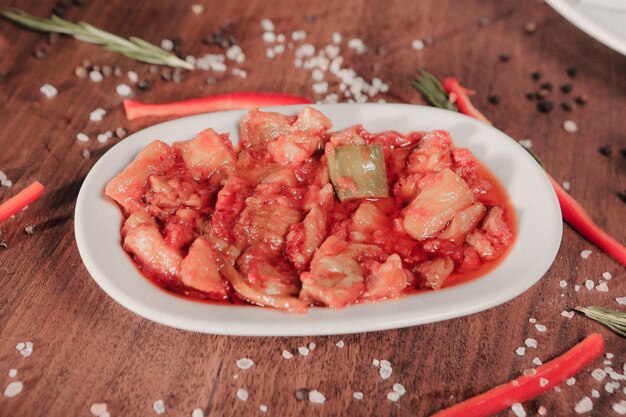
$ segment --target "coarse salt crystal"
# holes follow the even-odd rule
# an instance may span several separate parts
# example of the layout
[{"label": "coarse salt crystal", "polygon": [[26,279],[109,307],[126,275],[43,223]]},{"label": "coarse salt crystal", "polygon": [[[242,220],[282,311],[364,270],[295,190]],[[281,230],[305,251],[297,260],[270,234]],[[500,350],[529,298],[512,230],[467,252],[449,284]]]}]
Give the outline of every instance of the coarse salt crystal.
[{"label": "coarse salt crystal", "polygon": [[600,292],[608,292],[609,290],[608,285],[604,282],[596,286],[595,289]]},{"label": "coarse salt crystal", "polygon": [[264,413],[268,411],[268,406],[264,404],[262,404],[259,406],[259,410]]},{"label": "coarse salt crystal", "polygon": [[535,339],[531,338],[527,338],[525,341],[525,345],[528,347],[537,348],[537,342]]},{"label": "coarse salt crystal", "polygon": [[392,392],[394,391],[387,393],[387,399],[390,401],[395,402],[399,400],[400,396],[397,392]]},{"label": "coarse salt crystal", "polygon": [[534,318],[529,318],[529,322],[532,323],[536,323],[536,319]]},{"label": "coarse salt crystal", "polygon": [[570,120],[566,120],[563,124],[563,127],[566,132],[570,133],[574,133],[578,131],[578,127],[576,123],[574,121]]},{"label": "coarse salt crystal", "polygon": [[423,41],[419,39],[416,39],[411,42],[411,46],[414,50],[419,51],[423,49],[424,49],[424,43]]},{"label": "coarse salt crystal", "polygon": [[265,19],[261,20],[261,25],[264,31],[269,32],[273,32],[275,29],[274,25],[272,21],[268,19]]},{"label": "coarse salt crystal", "polygon": [[595,398],[599,398],[600,396],[600,395],[599,391],[598,391],[594,389],[592,389],[591,392],[592,397]]},{"label": "coarse salt crystal", "polygon": [[556,392],[560,392],[562,391],[560,387],[558,386],[556,386],[552,389]]},{"label": "coarse salt crystal", "polygon": [[566,191],[570,190],[571,186],[570,182],[566,181],[564,182],[563,182],[562,186]]},{"label": "coarse salt crystal", "polygon": [[313,80],[318,81],[322,81],[324,78],[324,73],[319,69],[314,69],[311,74]]},{"label": "coarse salt crystal", "polygon": [[284,43],[286,39],[284,34],[277,34],[276,37],[276,41],[279,43]]},{"label": "coarse salt crystal", "polygon": [[372,364],[374,365],[372,366],[378,367],[380,365],[380,361],[377,359],[373,359]]},{"label": "coarse salt crystal", "polygon": [[172,40],[168,39],[163,39],[160,44],[161,48],[167,51],[172,51],[174,48],[174,43]]},{"label": "coarse salt crystal", "polygon": [[44,84],[44,85],[40,87],[40,91],[44,96],[45,94],[46,98],[50,99],[54,98],[57,94],[58,93],[57,89],[53,86],[49,84]]},{"label": "coarse salt crystal", "polygon": [[381,366],[379,373],[382,379],[385,380],[389,378],[391,376],[392,372],[392,368],[390,367],[385,367]]},{"label": "coarse salt crystal", "polygon": [[204,417],[204,413],[202,409],[198,408],[195,408],[192,413],[192,417]]},{"label": "coarse salt crystal", "polygon": [[539,406],[537,410],[537,413],[542,416],[545,416],[547,414],[547,410],[545,406]]},{"label": "coarse salt crystal", "polygon": [[621,305],[626,305],[626,297],[619,297],[615,298],[616,302]]},{"label": "coarse salt crystal", "polygon": [[316,390],[311,390],[313,391],[309,391],[308,396],[310,402],[315,403],[321,404],[325,402],[325,396],[320,392]]},{"label": "coarse salt crystal", "polygon": [[525,354],[525,350],[527,350],[523,347],[518,347],[515,351],[515,353],[519,356],[524,356]]},{"label": "coarse salt crystal", "polygon": [[285,49],[285,46],[281,44],[273,46],[273,49],[276,55],[280,55],[280,54],[284,53]]},{"label": "coarse salt crystal", "polygon": [[566,380],[566,384],[569,386],[571,386],[575,385],[576,381],[576,379],[575,377],[571,377]]},{"label": "coarse salt crystal", "polygon": [[589,280],[586,280],[584,284],[588,291],[593,289],[595,285],[593,281],[588,279]]},{"label": "coarse salt crystal", "polygon": [[249,395],[247,391],[248,390],[242,389],[244,388],[239,388],[236,393],[237,398],[242,401],[247,401]]},{"label": "coarse salt crystal", "polygon": [[513,405],[512,403],[511,409],[517,417],[526,417],[526,412],[522,404],[520,403],[514,403]]},{"label": "coarse salt crystal", "polygon": [[106,133],[101,133],[97,135],[97,141],[100,143],[106,143],[111,136],[109,134],[109,132],[104,132]]},{"label": "coarse salt crystal", "polygon": [[90,121],[97,122],[101,121],[106,114],[106,110],[102,108],[97,108],[90,113],[89,117]]},{"label": "coarse salt crystal", "polygon": [[264,32],[262,36],[263,41],[267,43],[274,43],[276,40],[276,34],[272,32]]},{"label": "coarse salt crystal", "polygon": [[[191,10],[193,14],[199,15],[203,13],[205,9],[203,5],[201,4],[194,4],[191,6]],[[194,417],[196,417],[195,415]]]},{"label": "coarse salt crystal", "polygon": [[591,255],[592,251],[587,249],[582,251],[581,250],[580,256],[584,259],[586,259]]},{"label": "coarse salt crystal", "polygon": [[361,400],[365,397],[364,396],[362,392],[354,392],[353,394],[353,398],[355,398],[357,400]]},{"label": "coarse salt crystal", "polygon": [[380,362],[380,366],[383,367],[387,367],[387,368],[391,367],[391,365],[389,361],[387,360],[381,360]]},{"label": "coarse salt crystal", "polygon": [[24,343],[24,348],[20,350],[20,352],[23,357],[27,357],[30,356],[33,352],[33,343],[29,341],[28,341]]},{"label": "coarse salt crystal", "polygon": [[607,280],[611,280],[612,279],[612,275],[611,273],[607,271],[602,273],[602,277]]},{"label": "coarse salt crystal", "polygon": [[81,132],[76,135],[76,139],[81,142],[87,142],[89,141],[89,137],[85,134]]},{"label": "coarse salt crystal", "polygon": [[348,46],[350,49],[354,49],[358,54],[365,52],[366,49],[364,44],[362,40],[357,38],[355,38],[348,41]]},{"label": "coarse salt crystal", "polygon": [[23,389],[23,383],[20,381],[14,381],[10,383],[9,383],[5,389],[3,394],[7,397],[11,398],[17,396]]},{"label": "coarse salt crystal", "polygon": [[548,328],[544,325],[539,324],[535,324],[535,329],[536,327],[537,331],[541,332],[545,332],[547,329]]},{"label": "coarse salt crystal", "polygon": [[563,288],[567,287],[567,281],[563,280],[561,280],[559,284],[561,288]]},{"label": "coarse salt crystal", "polygon": [[[619,388],[619,383],[609,382],[608,382],[604,385],[604,389],[609,393],[614,393],[615,391],[615,389]],[[617,384],[617,386],[613,385],[616,384]]]},{"label": "coarse salt crystal", "polygon": [[238,359],[236,362],[237,367],[241,369],[247,369],[251,368],[254,364],[254,363],[251,359],[247,358],[240,358],[242,359]]},{"label": "coarse salt crystal", "polygon": [[98,83],[102,81],[103,79],[103,75],[98,71],[92,70],[94,71],[90,71],[89,76],[89,77],[92,82]]},{"label": "coarse salt crystal", "polygon": [[283,358],[285,359],[289,359],[293,358],[293,354],[287,350],[283,350],[282,353]]},{"label": "coarse salt crystal", "polygon": [[125,97],[130,96],[132,92],[132,89],[126,84],[120,84],[116,87],[116,91],[118,95]]},{"label": "coarse salt crystal", "polygon": [[161,414],[165,413],[165,406],[163,401],[161,400],[156,400],[153,404],[153,408],[156,414]]},{"label": "coarse salt crystal", "polygon": [[530,368],[532,369],[527,369],[523,371],[523,374],[526,376],[532,376],[536,374],[537,373],[536,369]]},{"label": "coarse salt crystal", "polygon": [[606,372],[604,370],[597,368],[598,369],[594,369],[591,373],[591,376],[598,381],[602,381],[606,376]]},{"label": "coarse salt crystal", "polygon": [[540,366],[542,365],[542,361],[537,357],[534,357],[532,361],[534,365]]},{"label": "coarse salt crystal", "polygon": [[579,414],[583,414],[589,412],[593,410],[593,404],[591,399],[587,396],[585,396],[576,404],[574,410]]},{"label": "coarse salt crystal", "polygon": [[309,351],[310,350],[314,350],[316,348],[316,344],[314,342],[310,342],[308,346]]},{"label": "coarse salt crystal", "polygon": [[580,285],[575,285],[575,287],[574,287],[576,292],[578,292],[580,289],[581,288]]},{"label": "coarse salt crystal", "polygon": [[138,82],[139,81],[139,77],[137,73],[134,71],[128,71],[127,73],[127,77],[130,82],[134,84]]},{"label": "coarse salt crystal", "polygon": [[247,78],[247,72],[244,70],[237,68],[233,68],[232,71],[231,71],[234,76],[237,76],[243,79]]},{"label": "coarse salt crystal", "polygon": [[612,406],[613,411],[614,411],[620,415],[626,415],[626,401],[623,401],[619,403],[613,403]]},{"label": "coarse salt crystal", "polygon": [[611,353],[606,353],[605,355],[607,359],[611,359],[615,356]]},{"label": "coarse salt crystal", "polygon": [[542,377],[541,379],[540,377],[539,384],[542,388],[543,387],[547,386],[549,382],[547,379]]},{"label": "coarse salt crystal", "polygon": [[340,44],[342,40],[342,37],[340,33],[338,32],[334,32],[332,35],[332,42],[335,44]]},{"label": "coarse salt crystal", "polygon": [[9,370],[8,375],[9,377],[13,378],[18,375],[18,370],[13,368]]},{"label": "coarse salt crystal", "polygon": [[232,45],[226,52],[225,54],[227,58],[231,60],[235,60],[241,53],[242,55],[242,50],[240,46],[236,45]]},{"label": "coarse salt crystal", "polygon": [[301,30],[292,32],[291,37],[293,41],[298,41],[302,40],[306,38],[306,33],[304,30]]},{"label": "coarse salt crystal", "polygon": [[405,388],[402,384],[396,383],[394,384],[393,385],[392,390],[397,393],[401,396],[405,394],[406,393],[406,389]]},{"label": "coarse salt crystal", "polygon": [[315,83],[312,87],[315,93],[318,94],[325,94],[328,90],[328,83],[326,82],[320,82],[319,83]]},{"label": "coarse salt crystal", "polygon": [[519,144],[524,147],[528,149],[532,147],[532,140],[530,139],[521,139],[523,140],[519,140]]},{"label": "coarse salt crystal", "polygon": [[309,353],[309,349],[306,347],[298,347],[298,352],[303,356],[307,356]]},{"label": "coarse salt crystal", "polygon": [[565,311],[565,310],[561,312],[561,314],[562,316],[567,318],[570,319],[574,317],[574,311]]},{"label": "coarse salt crystal", "polygon": [[0,171],[0,180],[7,180],[8,178],[4,172]]},{"label": "coarse salt crystal", "polygon": [[267,48],[266,51],[266,56],[271,59],[275,57],[275,51],[271,48]]},{"label": "coarse salt crystal", "polygon": [[12,187],[12,181],[7,179],[2,179],[1,181],[0,179],[0,184],[5,187]]},{"label": "coarse salt crystal", "polygon": [[16,345],[16,349],[21,351],[22,350],[26,347],[25,344],[26,343],[21,342]]},{"label": "coarse salt crystal", "polygon": [[101,416],[103,413],[107,412],[107,404],[105,403],[93,403],[91,407],[90,406],[90,411],[93,415],[97,416]]},{"label": "coarse salt crystal", "polygon": [[336,346],[339,348],[343,348],[345,345],[344,341],[342,340],[340,340],[340,341],[336,343]]}]

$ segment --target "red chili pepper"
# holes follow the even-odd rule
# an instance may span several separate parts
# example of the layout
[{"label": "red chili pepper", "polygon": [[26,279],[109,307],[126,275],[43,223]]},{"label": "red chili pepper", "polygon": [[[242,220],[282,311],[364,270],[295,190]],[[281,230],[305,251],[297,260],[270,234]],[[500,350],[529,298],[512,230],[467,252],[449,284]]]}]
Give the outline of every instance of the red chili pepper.
[{"label": "red chili pepper", "polygon": [[127,119],[132,120],[143,117],[150,116],[184,116],[203,113],[228,110],[299,104],[309,104],[311,101],[303,97],[279,93],[271,93],[237,92],[210,96],[175,102],[159,104],[149,104],[127,99],[123,103]]},{"label": "red chili pepper", "polygon": [[514,380],[496,387],[482,394],[464,401],[444,410],[435,413],[430,417],[486,417],[497,413],[509,407],[515,403],[519,403],[529,400],[546,392],[559,385],[569,378],[575,375],[603,352],[604,348],[604,341],[601,334],[593,333],[567,352],[537,368],[533,375],[522,376]]},{"label": "red chili pepper", "polygon": [[475,94],[475,91],[466,88],[460,85],[459,81],[454,77],[449,77],[444,79],[442,85],[448,96],[449,100],[455,104],[461,113],[468,115],[491,125],[491,122],[479,111],[474,107],[469,98],[469,95]]},{"label": "red chili pepper", "polygon": [[549,176],[551,182],[556,192],[561,208],[563,219],[575,229],[602,250],[614,258],[624,266],[626,266],[626,247],[607,233],[594,223],[592,219],[582,206],[567,193],[553,178]]},{"label": "red chili pepper", "polygon": [[24,208],[36,200],[44,191],[44,186],[36,181],[26,188],[0,205],[0,222],[19,212]]}]

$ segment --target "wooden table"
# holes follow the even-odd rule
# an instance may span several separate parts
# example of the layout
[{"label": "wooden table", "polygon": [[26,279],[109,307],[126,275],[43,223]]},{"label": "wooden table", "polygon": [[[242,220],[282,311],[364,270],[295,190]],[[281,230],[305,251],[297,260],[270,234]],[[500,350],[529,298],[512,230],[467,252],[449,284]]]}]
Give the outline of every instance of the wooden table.
[{"label": "wooden table", "polygon": [[[163,82],[146,65],[64,37],[49,45],[46,36],[19,29],[2,19],[0,26],[0,169],[14,182],[13,188],[0,187],[0,202],[37,179],[48,187],[44,196],[27,210],[0,226],[7,248],[0,251],[0,389],[19,379],[25,388],[13,399],[0,395],[0,416],[87,416],[93,403],[105,402],[112,416],[154,415],[153,402],[162,399],[168,415],[189,416],[197,406],[208,415],[257,415],[260,403],[268,406],[267,416],[316,415],[365,415],[424,416],[519,375],[537,356],[544,362],[564,352],[593,331],[606,337],[606,351],[615,354],[611,367],[621,371],[626,349],[625,341],[599,325],[579,316],[569,319],[559,313],[580,304],[619,307],[614,299],[625,294],[625,269],[566,226],[557,260],[543,279],[523,295],[496,308],[463,318],[413,328],[344,336],[289,338],[257,338],[213,336],[176,330],[139,318],[114,302],[89,277],[78,254],[73,233],[73,210],[80,184],[94,163],[117,139],[99,144],[95,134],[122,126],[132,133],[156,121],[126,122],[115,87],[127,79],[113,76],[98,84],[75,77],[74,70],[85,58],[98,65],[119,66],[153,82],[151,90],[133,92],[141,100],[158,102],[240,90],[281,91],[313,97],[311,72],[293,67],[293,50],[268,60],[260,20],[271,17],[279,33],[306,30],[306,41],[319,47],[328,44],[334,31],[342,32],[345,62],[368,80],[378,76],[391,86],[384,100],[424,104],[422,97],[409,86],[416,69],[423,66],[439,76],[454,74],[478,92],[474,101],[500,129],[517,139],[531,138],[533,147],[557,181],[571,183],[571,194],[589,209],[597,223],[622,241],[626,240],[626,206],[615,194],[626,189],[626,160],[618,151],[626,146],[626,58],[596,42],[539,1],[391,1],[293,2],[282,8],[271,2],[212,2],[200,16],[191,12],[192,1],[133,2],[115,0],[66,6],[66,18],[85,21],[123,36],[137,35],[154,43],[180,35],[183,55],[199,56],[220,49],[200,42],[228,21],[233,23],[232,33],[246,54],[247,79],[201,71],[186,73],[183,83]],[[611,395],[590,374],[592,369],[605,367],[601,358],[579,375],[576,383],[523,404],[531,416],[543,405],[551,416],[573,415],[574,404],[595,389],[600,393],[591,416],[615,415],[610,406],[626,397],[621,388]],[[539,89],[529,74],[538,70],[554,85],[555,110],[548,114],[539,113],[525,94]],[[3,2],[43,16],[51,13],[53,1],[9,0]],[[319,389],[327,399],[322,405],[296,400],[297,389]],[[608,292],[589,291],[582,285],[588,277],[597,284],[605,270],[613,275]],[[294,350],[311,342],[318,346],[309,356],[283,360],[282,349]],[[557,106],[564,98],[584,94],[589,101],[567,113]],[[372,359],[389,359],[394,370],[390,379],[382,381]],[[397,403],[386,400],[386,396],[396,381],[408,390]],[[360,37],[369,50],[361,55],[347,49],[346,40]],[[59,94],[49,101],[38,90],[46,82],[57,87]],[[530,336],[539,344],[521,357],[514,352]],[[103,122],[89,122],[88,114],[99,106],[108,110]],[[26,341],[34,342],[33,354],[24,358],[15,346]],[[256,364],[247,371],[238,370],[235,360],[250,357]],[[567,133],[561,125],[568,118],[578,123],[578,133]],[[433,39],[420,52],[411,48],[412,39]],[[560,84],[571,82],[575,88],[569,95],[558,92]],[[239,386],[250,392],[248,402],[236,400]],[[81,145],[74,138],[81,130],[93,138]],[[538,333],[528,318],[548,326],[546,333]],[[612,156],[600,155],[599,146],[612,145]],[[576,66],[578,75],[570,80],[565,69]],[[498,106],[487,102],[492,93],[501,97]],[[32,55],[40,47],[48,56],[40,60]],[[594,252],[585,261],[579,254],[587,248]],[[353,391],[363,391],[364,400],[353,400]],[[36,224],[34,235],[25,234],[24,227]],[[529,22],[537,25],[531,35],[524,28]],[[204,82],[210,75],[219,79],[214,85]],[[18,369],[17,377],[7,376],[10,368]]]}]

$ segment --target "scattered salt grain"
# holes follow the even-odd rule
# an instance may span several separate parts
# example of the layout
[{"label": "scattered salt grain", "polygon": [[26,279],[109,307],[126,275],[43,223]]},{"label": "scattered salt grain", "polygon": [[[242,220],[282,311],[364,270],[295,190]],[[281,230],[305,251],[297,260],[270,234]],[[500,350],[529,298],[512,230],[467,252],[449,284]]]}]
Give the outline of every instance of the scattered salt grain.
[{"label": "scattered salt grain", "polygon": [[275,29],[274,25],[272,21],[268,19],[265,19],[261,20],[261,25],[264,31],[269,32],[273,32]]},{"label": "scattered salt grain", "polygon": [[384,380],[388,379],[391,375],[392,374],[392,370],[391,366],[383,366],[381,361],[381,366],[379,372],[380,375],[383,380]]},{"label": "scattered salt grain", "polygon": [[134,84],[135,84],[139,81],[139,77],[137,73],[134,71],[128,71],[127,73],[127,77],[130,82]]},{"label": "scattered salt grain", "polygon": [[9,383],[5,389],[3,394],[7,397],[11,398],[16,396],[22,391],[23,387],[23,383],[20,381],[14,381],[10,383]]},{"label": "scattered salt grain", "polygon": [[361,54],[361,53],[365,52],[366,49],[364,44],[362,40],[357,38],[355,38],[348,41],[348,46],[350,49],[354,49],[357,53]]},{"label": "scattered salt grain", "polygon": [[571,187],[571,186],[570,182],[566,181],[564,183],[563,181],[562,187],[567,191],[569,191]]},{"label": "scattered salt grain", "polygon": [[559,284],[561,288],[563,288],[567,287],[567,281],[563,280],[561,280]]},{"label": "scattered salt grain", "polygon": [[237,398],[242,401],[247,401],[249,395],[247,391],[248,390],[242,389],[244,388],[239,388],[236,393]]},{"label": "scattered salt grain", "polygon": [[568,386],[572,386],[575,385],[576,381],[577,380],[573,377],[566,379],[566,383]]},{"label": "scattered salt grain", "polygon": [[563,124],[563,127],[566,132],[570,133],[574,133],[578,131],[578,127],[576,123],[574,121],[570,120],[566,120]]},{"label": "scattered salt grain", "polygon": [[7,179],[2,179],[1,181],[0,179],[0,184],[5,187],[12,187],[12,181]]},{"label": "scattered salt grain", "polygon": [[[199,4],[194,4],[191,6],[191,10],[195,15],[199,15],[203,13],[205,9],[203,5]],[[196,417],[195,415],[194,417]]]},{"label": "scattered salt grain", "polygon": [[609,393],[614,393],[616,389],[618,389],[620,385],[616,382],[608,382],[604,385],[604,389]]},{"label": "scattered salt grain", "polygon": [[536,374],[537,373],[536,369],[530,368],[532,369],[527,369],[523,371],[523,374],[526,376],[532,376]]},{"label": "scattered salt grain", "polygon": [[591,373],[591,376],[598,381],[602,381],[606,376],[606,372],[604,370],[597,368],[598,369],[594,369]]},{"label": "scattered salt grain", "polygon": [[543,387],[547,386],[549,382],[546,378],[540,378],[539,383],[540,386]]},{"label": "scattered salt grain", "polygon": [[100,143],[106,143],[113,135],[114,134],[110,131],[106,131],[108,132],[101,133],[97,135],[97,141]]},{"label": "scattered salt grain", "polygon": [[310,350],[314,350],[316,348],[316,344],[314,342],[310,342],[308,346],[309,351]]},{"label": "scattered salt grain", "polygon": [[589,412],[593,410],[593,404],[591,399],[587,396],[585,396],[576,404],[574,410],[579,414],[583,414]]},{"label": "scattered salt grain", "polygon": [[574,311],[567,311],[565,310],[561,312],[561,314],[562,316],[567,318],[570,319],[574,317]]},{"label": "scattered salt grain", "polygon": [[276,40],[276,34],[272,32],[264,32],[262,36],[263,41],[267,43],[274,43]]},{"label": "scattered salt grain", "polygon": [[541,332],[545,332],[547,329],[547,327],[543,325],[539,324],[535,324],[535,329],[536,327],[537,331]]},{"label": "scattered salt grain", "polygon": [[537,357],[534,357],[532,361],[534,365],[540,366],[542,365],[542,361]]},{"label": "scattered salt grain", "polygon": [[424,47],[424,43],[423,41],[419,39],[416,39],[411,42],[411,46],[414,50],[419,51],[423,49]]},{"label": "scattered salt grain", "polygon": [[0,171],[0,180],[7,180],[8,178],[4,172],[2,171]]},{"label": "scattered salt grain", "polygon": [[521,139],[523,140],[519,140],[519,144],[524,147],[528,149],[532,147],[532,140],[530,139]]},{"label": "scattered salt grain", "polygon": [[204,417],[204,413],[202,409],[198,408],[195,408],[192,413],[192,417]]},{"label": "scattered salt grain", "polygon": [[589,280],[586,280],[584,284],[588,291],[593,289],[595,284],[594,283],[593,281],[588,279]]},{"label": "scattered salt grain", "polygon": [[98,71],[97,71],[94,70],[89,72],[89,77],[92,82],[98,83],[102,81],[103,79],[103,75]]},{"label": "scattered salt grain", "polygon": [[340,33],[338,32],[334,32],[332,35],[332,42],[335,44],[340,44],[342,40],[342,37]]},{"label": "scattered salt grain", "polygon": [[592,251],[587,249],[581,252],[580,255],[583,259],[586,259],[591,255]]},{"label": "scattered salt grain", "polygon": [[163,401],[161,400],[156,400],[153,404],[153,408],[156,414],[161,414],[165,413],[165,406]]},{"label": "scattered salt grain", "polygon": [[20,352],[20,353],[23,357],[27,357],[31,355],[33,352],[33,343],[29,341],[28,341],[24,343],[19,343],[16,347]]},{"label": "scattered salt grain", "polygon": [[315,93],[318,94],[325,94],[328,90],[328,83],[326,82],[320,82],[319,83],[315,83],[312,87]]},{"label": "scattered salt grain", "polygon": [[545,406],[539,406],[537,412],[539,415],[543,416],[547,415],[547,410]]},{"label": "scattered salt grain", "polygon": [[233,68],[231,71],[231,73],[235,76],[237,76],[243,79],[246,79],[247,77],[247,72],[244,70],[237,68]]},{"label": "scattered salt grain", "polygon": [[529,318],[529,322],[532,323],[536,323],[536,319],[534,318]]},{"label": "scattered salt grain", "polygon": [[266,413],[268,410],[268,406],[264,404],[262,404],[259,406],[259,410],[264,413]]},{"label": "scattered salt grain", "polygon": [[247,369],[251,368],[254,364],[254,363],[251,359],[247,358],[240,358],[242,359],[238,359],[236,362],[237,367],[244,370]]},{"label": "scattered salt grain", "polygon": [[620,403],[616,403],[612,404],[612,408],[617,414],[622,415],[626,415],[626,401],[622,400]]},{"label": "scattered salt grain", "polygon": [[607,359],[611,359],[615,356],[611,353],[606,353],[605,355]]},{"label": "scattered salt grain", "polygon": [[309,349],[306,347],[298,347],[298,352],[303,356],[308,356],[309,352]]},{"label": "scattered salt grain", "polygon": [[168,39],[163,39],[160,44],[161,48],[167,51],[172,51],[174,48],[174,43],[172,40]]},{"label": "scattered salt grain", "polygon": [[106,110],[102,108],[97,108],[90,113],[89,117],[90,121],[97,122],[101,121],[106,114]]},{"label": "scattered salt grain", "polygon": [[596,286],[595,289],[600,292],[608,292],[609,289],[607,284],[604,282]]},{"label": "scattered salt grain", "polygon": [[321,404],[325,402],[325,397],[323,394],[316,390],[311,390],[313,391],[309,391],[308,396],[310,402],[315,403]]},{"label": "scattered salt grain", "polygon": [[100,416],[103,414],[107,412],[107,404],[105,403],[93,403],[91,407],[90,408],[90,412],[95,416]]},{"label": "scattered salt grain", "polygon": [[399,400],[400,396],[397,392],[392,392],[394,391],[387,393],[387,399],[390,401],[395,402]]},{"label": "scattered salt grain", "polygon": [[284,34],[277,34],[276,39],[277,42],[280,43],[284,43],[286,39]]},{"label": "scattered salt grain", "polygon": [[291,37],[293,41],[297,41],[304,40],[306,37],[306,32],[302,30],[298,30],[300,31],[293,31]]},{"label": "scattered salt grain", "polygon": [[243,52],[240,46],[236,45],[232,45],[226,52],[225,54],[228,59],[232,60],[236,60],[239,56],[243,54]]},{"label": "scattered salt grain", "polygon": [[364,396],[362,392],[354,392],[353,394],[353,398],[357,400],[361,400],[365,397]]},{"label": "scattered salt grain", "polygon": [[268,48],[266,51],[266,56],[271,59],[275,57],[276,53],[275,52],[272,48]]},{"label": "scattered salt grain", "polygon": [[560,392],[562,391],[560,387],[558,386],[556,386],[552,389],[556,392]]},{"label": "scattered salt grain", "polygon": [[9,370],[8,375],[9,377],[13,378],[18,375],[18,370],[13,368]]},{"label": "scattered salt grain", "polygon": [[398,383],[395,383],[392,388],[393,391],[397,393],[401,396],[405,394],[406,392],[406,390],[404,386]]},{"label": "scattered salt grain", "polygon": [[514,403],[511,407],[511,409],[517,417],[526,417],[526,412],[522,404],[520,403]]},{"label": "scattered salt grain", "polygon": [[526,347],[533,348],[537,348],[537,342],[535,339],[531,338],[527,338],[525,341],[525,343]]},{"label": "scattered salt grain", "polygon": [[602,277],[607,280],[611,280],[612,279],[612,275],[611,273],[607,271],[602,273]]},{"label": "scattered salt grain", "polygon": [[380,361],[377,359],[373,359],[372,364],[374,365],[372,366],[378,367],[380,365]]},{"label": "scattered salt grain", "polygon": [[293,354],[291,353],[287,350],[283,350],[282,353],[283,358],[285,359],[289,359],[293,358]]},{"label": "scattered salt grain", "polygon": [[578,292],[580,289],[581,288],[580,285],[575,285],[575,287],[574,287],[576,292]]},{"label": "scattered salt grain", "polygon": [[598,391],[594,389],[592,389],[591,392],[593,398],[599,398],[600,396],[600,395],[599,391]]},{"label": "scattered salt grain", "polygon": [[344,341],[342,340],[338,342],[337,341],[336,346],[339,348],[343,348],[345,345]]},{"label": "scattered salt grain", "polygon": [[518,347],[515,351],[515,353],[519,356],[524,356],[525,354],[525,350],[527,350],[523,347]]},{"label": "scattered salt grain", "polygon": [[618,297],[614,299],[616,300],[618,304],[622,305],[626,305],[626,297]]},{"label": "scattered salt grain", "polygon": [[53,86],[49,84],[44,84],[44,85],[40,87],[40,91],[44,96],[45,94],[46,98],[50,99],[54,98],[57,94],[58,93],[57,89]]},{"label": "scattered salt grain", "polygon": [[119,84],[118,86],[117,84],[116,90],[117,94],[123,97],[131,96],[132,90],[127,84]]}]

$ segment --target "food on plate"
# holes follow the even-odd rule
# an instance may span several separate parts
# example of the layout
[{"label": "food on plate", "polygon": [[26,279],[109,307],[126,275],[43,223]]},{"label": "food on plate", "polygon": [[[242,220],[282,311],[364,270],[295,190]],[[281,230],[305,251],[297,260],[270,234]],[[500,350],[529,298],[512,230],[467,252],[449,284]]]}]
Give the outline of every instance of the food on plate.
[{"label": "food on plate", "polygon": [[201,300],[238,304],[251,304],[301,312],[314,305],[334,308],[401,297],[419,291],[438,290],[481,276],[494,267],[506,254],[515,240],[515,215],[504,190],[493,175],[479,163],[468,149],[456,148],[446,131],[400,133],[393,131],[371,133],[359,124],[334,133],[329,119],[313,107],[305,107],[295,116],[251,109],[241,120],[239,150],[232,145],[228,135],[208,128],[191,139],[169,145],[157,139],[141,151],[129,165],[107,184],[105,193],[121,207],[125,218],[121,230],[123,246],[147,278],[172,292]]}]

